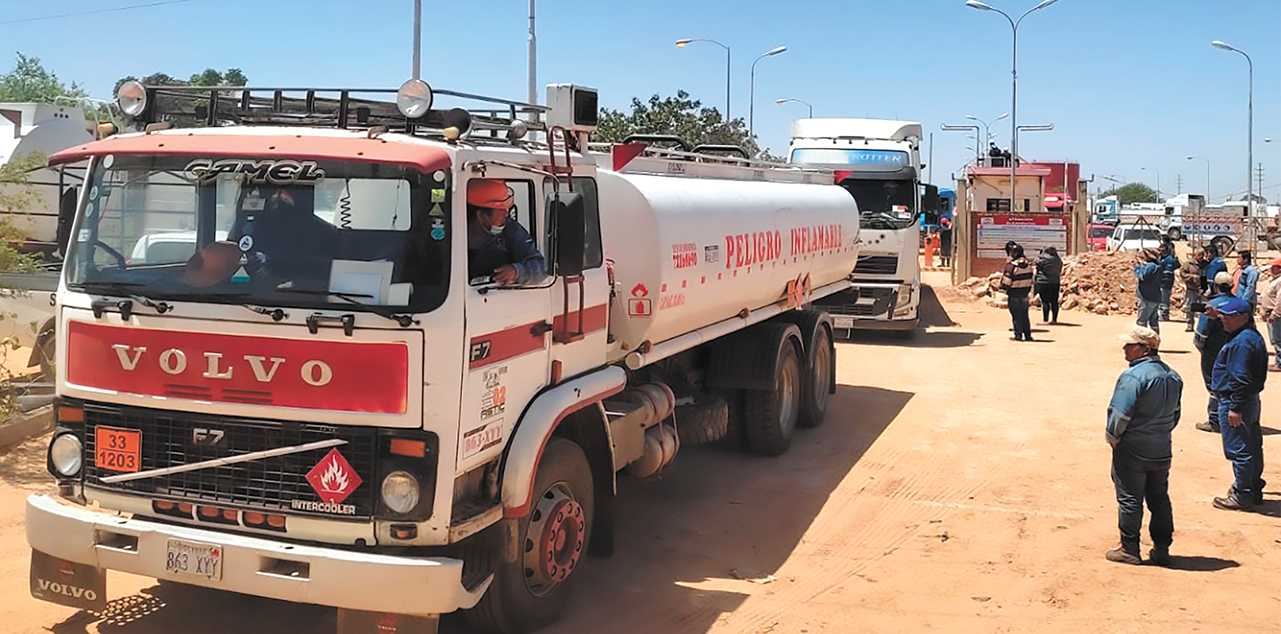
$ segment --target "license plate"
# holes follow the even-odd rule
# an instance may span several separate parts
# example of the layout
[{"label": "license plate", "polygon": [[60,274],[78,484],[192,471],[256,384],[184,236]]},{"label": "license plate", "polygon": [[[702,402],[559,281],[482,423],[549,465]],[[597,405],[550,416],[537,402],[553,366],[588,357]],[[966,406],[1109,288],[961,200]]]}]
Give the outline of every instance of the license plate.
[{"label": "license plate", "polygon": [[854,325],[854,319],[851,317],[833,317],[833,327],[848,329],[852,329]]},{"label": "license plate", "polygon": [[220,545],[206,544],[182,540],[170,539],[167,544],[166,569],[170,574],[191,576],[214,580],[220,580],[223,560],[223,550]]},{"label": "license plate", "polygon": [[99,468],[118,472],[136,472],[140,470],[141,431],[137,430],[106,427],[98,426],[95,432],[95,463]]}]

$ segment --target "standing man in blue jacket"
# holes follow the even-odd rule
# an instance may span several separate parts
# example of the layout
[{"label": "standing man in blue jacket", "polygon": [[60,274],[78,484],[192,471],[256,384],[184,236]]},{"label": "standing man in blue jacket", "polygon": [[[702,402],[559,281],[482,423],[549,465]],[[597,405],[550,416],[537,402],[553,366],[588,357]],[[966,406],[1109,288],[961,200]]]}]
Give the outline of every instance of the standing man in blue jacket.
[{"label": "standing man in blue jacket", "polygon": [[1160,306],[1160,320],[1165,321],[1170,321],[1171,299],[1176,276],[1181,266],[1181,263],[1174,251],[1174,244],[1167,238],[1160,248],[1161,256],[1158,263],[1160,268],[1161,301]]},{"label": "standing man in blue jacket", "polygon": [[1217,312],[1229,339],[1218,354],[1212,373],[1211,388],[1220,401],[1220,432],[1225,456],[1233,465],[1234,481],[1227,496],[1214,498],[1213,505],[1219,509],[1248,511],[1264,500],[1262,490],[1265,483],[1262,477],[1264,459],[1260,415],[1260,396],[1267,376],[1268,354],[1263,338],[1251,324],[1253,312],[1249,304],[1242,298],[1228,297],[1212,303],[1211,309]]},{"label": "standing man in blue jacket", "polygon": [[1154,331],[1159,333],[1159,311],[1162,297],[1161,284],[1161,268],[1158,263],[1159,255],[1156,249],[1149,248],[1142,251],[1143,261],[1134,265],[1134,272],[1137,282],[1136,292],[1139,304],[1137,325],[1149,327]]},{"label": "standing man in blue jacket", "polygon": [[1236,285],[1234,289],[1235,296],[1249,303],[1252,313],[1258,302],[1257,290],[1259,278],[1259,270],[1252,263],[1252,253],[1247,250],[1240,250],[1238,254],[1238,270],[1236,276]]},{"label": "standing man in blue jacket", "polygon": [[1214,286],[1217,274],[1221,272],[1227,272],[1227,268],[1226,264],[1218,252],[1216,247],[1212,245],[1204,246],[1205,258],[1208,263],[1202,268],[1202,289],[1207,297],[1211,297],[1215,294],[1212,290]]},{"label": "standing man in blue jacket", "polygon": [[1183,383],[1179,374],[1159,358],[1160,336],[1150,328],[1136,325],[1120,337],[1129,366],[1118,378],[1108,410],[1106,440],[1112,448],[1112,478],[1116,489],[1120,546],[1105,553],[1109,561],[1133,564],[1141,563],[1139,543],[1145,500],[1150,513],[1149,532],[1153,546],[1149,553],[1149,562],[1159,565],[1168,565],[1174,527],[1168,489],[1169,472],[1172,456],[1171,435],[1181,416],[1181,398]]}]

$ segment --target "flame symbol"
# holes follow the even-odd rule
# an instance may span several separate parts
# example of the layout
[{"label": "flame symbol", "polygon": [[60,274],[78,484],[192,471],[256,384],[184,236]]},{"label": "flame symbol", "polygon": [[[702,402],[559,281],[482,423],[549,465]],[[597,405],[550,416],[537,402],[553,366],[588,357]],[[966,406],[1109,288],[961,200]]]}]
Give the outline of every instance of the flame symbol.
[{"label": "flame symbol", "polygon": [[346,473],[336,461],[331,461],[321,478],[321,486],[326,492],[339,493],[345,490],[349,483]]}]

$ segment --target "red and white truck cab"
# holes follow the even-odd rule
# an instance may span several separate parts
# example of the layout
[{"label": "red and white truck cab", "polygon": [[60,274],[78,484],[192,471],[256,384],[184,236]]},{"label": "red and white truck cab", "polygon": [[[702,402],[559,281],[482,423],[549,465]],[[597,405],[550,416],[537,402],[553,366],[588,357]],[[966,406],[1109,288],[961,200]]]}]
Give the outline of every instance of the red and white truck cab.
[{"label": "red and white truck cab", "polygon": [[[47,459],[59,493],[31,495],[26,512],[34,597],[95,610],[106,602],[105,570],[119,570],[182,583],[338,608],[340,631],[432,631],[439,614],[465,608],[472,623],[491,632],[528,631],[557,618],[583,555],[610,553],[616,473],[646,478],[672,459],[681,442],[711,442],[729,434],[754,454],[785,452],[797,428],[820,424],[835,379],[831,320],[809,302],[845,289],[859,251],[859,209],[828,172],[627,145],[600,152],[587,144],[596,120],[596,92],[572,85],[550,86],[547,107],[439,91],[413,79],[397,91],[309,91],[292,98],[286,89],[121,87],[118,101],[137,131],[63,150],[50,163],[89,161],[57,298],[58,421]],[[513,194],[509,217],[527,229],[547,262],[545,279],[504,286],[470,269],[468,187],[480,180],[502,180]],[[433,95],[482,103],[480,111],[433,109]]]}]

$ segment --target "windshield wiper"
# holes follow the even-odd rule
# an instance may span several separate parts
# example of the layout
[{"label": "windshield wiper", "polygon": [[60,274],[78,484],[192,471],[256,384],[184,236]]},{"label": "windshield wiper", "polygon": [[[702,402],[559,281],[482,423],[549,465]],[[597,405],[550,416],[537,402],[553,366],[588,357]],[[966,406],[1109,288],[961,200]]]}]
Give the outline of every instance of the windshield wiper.
[{"label": "windshield wiper", "polygon": [[402,329],[421,323],[408,314],[396,313],[380,306],[357,301],[358,298],[372,299],[373,295],[338,292],[323,290],[319,290],[285,288],[276,290],[282,293],[292,293],[319,296],[334,296],[351,304],[363,307],[374,314],[396,322]]},{"label": "windshield wiper", "polygon": [[180,298],[191,299],[223,300],[223,303],[230,303],[238,305],[258,314],[271,317],[273,321],[279,322],[289,317],[288,313],[280,308],[270,308],[244,302],[240,299],[249,296],[248,292],[234,292],[212,293],[188,292],[189,293],[169,294],[165,296],[171,299],[176,299]]},{"label": "windshield wiper", "polygon": [[[173,306],[163,301],[156,302],[131,290],[136,288],[148,286],[143,283],[125,282],[87,281],[74,285],[84,290],[109,293],[124,296],[143,305],[153,309],[159,314],[164,314],[173,310]],[[100,317],[103,309],[108,303],[93,302],[92,307],[96,317]],[[117,305],[123,315],[127,312],[131,314],[131,309],[119,304]]]}]

